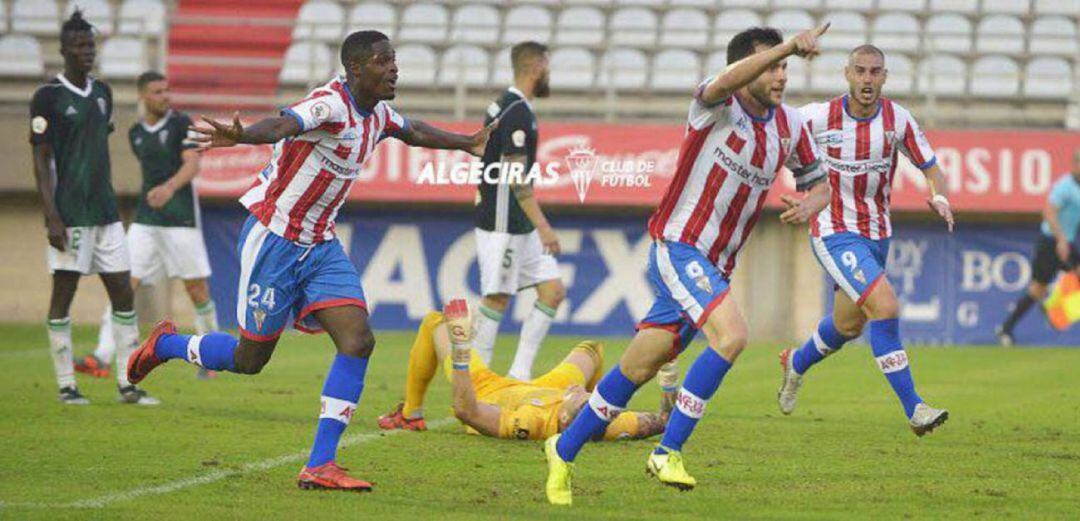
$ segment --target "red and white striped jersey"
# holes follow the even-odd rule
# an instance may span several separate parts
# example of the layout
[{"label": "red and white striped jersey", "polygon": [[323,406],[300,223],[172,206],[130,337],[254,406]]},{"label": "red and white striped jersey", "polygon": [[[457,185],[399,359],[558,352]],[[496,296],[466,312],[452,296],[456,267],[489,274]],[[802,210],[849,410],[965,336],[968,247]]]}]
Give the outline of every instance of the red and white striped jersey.
[{"label": "red and white striped jersey", "polygon": [[772,109],[765,118],[756,118],[745,111],[734,96],[710,107],[699,100],[704,83],[690,105],[687,128],[679,154],[675,175],[659,205],[648,221],[652,238],[695,245],[726,277],[734,270],[737,255],[755,225],[769,191],[782,166],[787,166],[794,172],[797,190],[805,190],[824,177],[808,132],[798,111],[785,105]]},{"label": "red and white striped jersey", "polygon": [[799,109],[812,134],[832,189],[831,205],[822,211],[811,222],[810,231],[813,237],[821,237],[844,232],[853,232],[873,240],[891,237],[891,224],[889,214],[891,185],[897,165],[897,152],[903,153],[915,166],[924,170],[936,164],[936,156],[928,141],[909,111],[887,98],[881,98],[877,115],[863,119],[852,117],[847,109],[847,94],[827,102],[810,104]]},{"label": "red and white striped jersey", "polygon": [[275,143],[270,162],[240,201],[267,228],[286,239],[303,244],[311,244],[333,239],[335,218],[362,166],[371,155],[379,141],[388,136],[397,137],[408,128],[409,122],[381,100],[370,113],[356,107],[344,78],[340,76],[313,90],[305,99],[282,110],[282,115],[293,117],[301,124],[302,134]]}]

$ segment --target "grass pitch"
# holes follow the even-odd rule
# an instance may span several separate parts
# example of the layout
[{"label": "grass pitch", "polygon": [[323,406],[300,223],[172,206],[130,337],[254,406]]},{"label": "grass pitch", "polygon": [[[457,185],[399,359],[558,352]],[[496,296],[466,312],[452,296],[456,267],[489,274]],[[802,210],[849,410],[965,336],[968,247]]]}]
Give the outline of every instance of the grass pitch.
[{"label": "grass pitch", "polygon": [[[685,451],[689,469],[700,481],[696,491],[681,493],[645,478],[644,461],[653,441],[590,444],[577,460],[574,507],[562,510],[547,505],[542,491],[546,470],[539,442],[493,440],[466,435],[449,417],[449,385],[440,378],[433,384],[425,411],[429,422],[439,426],[428,432],[381,435],[374,419],[401,399],[411,333],[381,332],[359,411],[349,429],[338,462],[377,484],[374,494],[355,494],[297,490],[294,480],[311,442],[324,375],[333,351],[327,336],[286,335],[264,373],[253,377],[223,375],[213,382],[196,381],[193,367],[173,362],[148,377],[144,387],[165,402],[156,408],[115,404],[115,380],[79,377],[80,387],[93,403],[85,408],[57,404],[43,326],[2,326],[0,397],[0,519],[328,519],[341,518],[412,519],[767,519],[972,518],[1077,519],[1080,515],[1080,349],[913,348],[910,352],[919,392],[933,404],[949,408],[952,419],[935,433],[919,440],[908,430],[899,405],[864,346],[851,346],[811,371],[796,411],[790,418],[778,414],[774,396],[778,384],[777,345],[757,344],[748,349],[725,381]],[[549,337],[537,363],[538,372],[552,366],[577,339]],[[630,406],[652,410],[658,403],[658,388],[650,382]],[[506,369],[517,338],[501,337],[494,367]],[[95,331],[76,327],[77,353],[89,351]],[[608,339],[608,368],[625,347],[626,339]],[[682,373],[700,350],[700,343],[682,357]]]}]

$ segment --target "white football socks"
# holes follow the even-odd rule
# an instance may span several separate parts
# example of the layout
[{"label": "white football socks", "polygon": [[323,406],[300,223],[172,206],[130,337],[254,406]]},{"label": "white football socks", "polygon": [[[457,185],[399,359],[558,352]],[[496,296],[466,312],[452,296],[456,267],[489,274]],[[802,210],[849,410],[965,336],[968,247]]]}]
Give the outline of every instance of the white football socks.
[{"label": "white football socks", "polygon": [[48,335],[50,346],[50,352],[54,365],[54,369],[59,389],[76,386],[74,371],[71,331],[71,321],[69,316],[59,319],[49,319],[47,323]]},{"label": "white football socks", "polygon": [[555,314],[556,310],[537,300],[523,324],[517,350],[508,375],[512,378],[524,381],[531,381],[531,368],[541,345],[549,330]]},{"label": "white football socks", "polygon": [[116,357],[114,369],[117,376],[118,383],[122,388],[131,385],[127,377],[127,366],[129,358],[139,346],[139,334],[136,313],[132,311],[113,311],[111,319],[111,325],[113,340],[115,347]]},{"label": "white football socks", "polygon": [[498,312],[486,307],[482,305],[478,305],[480,313],[477,315],[473,339],[473,346],[480,356],[481,360],[486,364],[490,364],[493,355],[495,342],[498,332],[499,324],[502,318],[502,314]]}]

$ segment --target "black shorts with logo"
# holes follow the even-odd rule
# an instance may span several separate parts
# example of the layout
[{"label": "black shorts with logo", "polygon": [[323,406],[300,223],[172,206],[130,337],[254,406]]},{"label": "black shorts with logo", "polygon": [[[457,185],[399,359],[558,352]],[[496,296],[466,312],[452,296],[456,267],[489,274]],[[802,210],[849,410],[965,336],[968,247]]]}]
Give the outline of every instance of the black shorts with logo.
[{"label": "black shorts with logo", "polygon": [[1075,243],[1072,246],[1070,258],[1067,264],[1061,262],[1056,251],[1056,239],[1040,234],[1035,246],[1035,252],[1033,264],[1033,280],[1045,285],[1053,281],[1058,271],[1072,268],[1080,264],[1080,255],[1077,251]]}]

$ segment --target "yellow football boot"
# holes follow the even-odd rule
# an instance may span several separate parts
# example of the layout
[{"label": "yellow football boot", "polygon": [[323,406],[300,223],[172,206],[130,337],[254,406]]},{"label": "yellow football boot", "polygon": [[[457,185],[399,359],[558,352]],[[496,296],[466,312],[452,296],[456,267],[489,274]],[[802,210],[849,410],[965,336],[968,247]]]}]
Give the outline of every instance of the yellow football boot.
[{"label": "yellow football boot", "polygon": [[646,470],[647,474],[657,478],[664,485],[671,486],[683,491],[692,490],[696,485],[696,480],[685,469],[681,452],[663,448],[668,452],[664,454],[651,453],[647,461]]},{"label": "yellow football boot", "polygon": [[572,502],[571,480],[573,472],[574,464],[563,460],[557,452],[556,445],[560,435],[556,434],[545,441],[544,450],[547,459],[549,472],[546,484],[546,494],[550,504],[570,506]]}]

